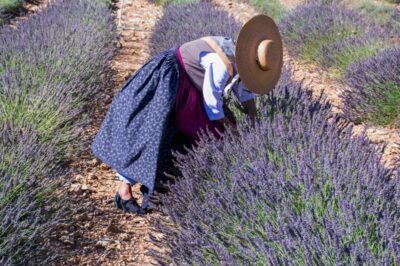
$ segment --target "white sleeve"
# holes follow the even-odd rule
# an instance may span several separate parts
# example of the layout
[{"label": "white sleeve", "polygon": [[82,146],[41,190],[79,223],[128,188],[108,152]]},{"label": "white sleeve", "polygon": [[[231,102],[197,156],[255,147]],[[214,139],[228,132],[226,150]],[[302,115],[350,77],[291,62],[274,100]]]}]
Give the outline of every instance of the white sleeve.
[{"label": "white sleeve", "polygon": [[203,87],[203,102],[207,115],[210,120],[215,120],[222,119],[224,115],[222,97],[223,92],[227,81],[229,77],[228,69],[220,58],[216,53],[208,53],[201,57],[200,63],[203,67],[205,69],[205,73]]}]

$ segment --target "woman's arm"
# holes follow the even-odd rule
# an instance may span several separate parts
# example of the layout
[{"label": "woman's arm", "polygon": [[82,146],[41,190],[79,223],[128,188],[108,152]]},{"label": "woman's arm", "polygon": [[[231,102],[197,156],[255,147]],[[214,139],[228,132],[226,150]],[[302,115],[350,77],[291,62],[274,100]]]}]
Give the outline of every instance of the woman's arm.
[{"label": "woman's arm", "polygon": [[254,122],[256,121],[257,113],[255,101],[255,96],[252,92],[248,90],[242,81],[241,82],[239,77],[239,81],[231,86],[232,89],[241,103],[245,108],[254,126]]},{"label": "woman's arm", "polygon": [[216,53],[207,53],[201,56],[201,64],[205,70],[205,76],[203,86],[203,94],[204,106],[209,119],[213,121],[222,126],[236,128],[235,124],[231,121],[230,121],[228,116],[225,116],[223,105],[223,101],[222,96],[226,83],[229,77],[229,74],[226,66]]},{"label": "woman's arm", "polygon": [[242,103],[246,108],[248,110],[248,114],[250,117],[253,123],[255,122],[257,117],[257,113],[255,101],[254,99],[251,99],[243,102]]}]

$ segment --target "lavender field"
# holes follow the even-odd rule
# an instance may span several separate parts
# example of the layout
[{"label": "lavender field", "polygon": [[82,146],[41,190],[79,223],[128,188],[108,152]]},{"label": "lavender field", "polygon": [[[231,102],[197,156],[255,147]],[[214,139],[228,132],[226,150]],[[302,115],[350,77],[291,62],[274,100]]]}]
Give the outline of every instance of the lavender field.
[{"label": "lavender field", "polygon": [[[397,0],[384,1],[360,0],[300,1],[288,6],[288,1],[244,0],[143,0],[123,1],[101,0],[57,0],[12,27],[7,25],[8,18],[19,16],[18,10],[23,1],[0,1],[0,51],[0,265],[84,265],[110,264],[146,265],[151,263],[142,254],[131,261],[129,257],[143,249],[152,262],[164,265],[400,265],[400,145],[385,132],[397,132],[400,140],[400,8]],[[272,92],[256,98],[258,122],[250,126],[243,107],[233,95],[227,99],[237,122],[238,132],[227,131],[223,139],[218,140],[204,132],[198,145],[182,153],[174,150],[176,172],[169,176],[166,193],[156,194],[160,199],[153,213],[143,218],[124,214],[135,228],[112,228],[122,217],[109,210],[116,180],[106,181],[106,175],[91,176],[90,185],[95,184],[98,192],[80,188],[76,196],[78,202],[92,201],[99,210],[94,218],[87,214],[79,227],[71,222],[76,214],[68,203],[70,195],[61,190],[71,177],[71,162],[79,161],[88,144],[85,128],[93,128],[93,109],[100,108],[94,100],[104,90],[114,90],[112,79],[120,79],[121,58],[139,58],[151,56],[194,39],[208,35],[223,35],[236,39],[243,22],[239,19],[255,12],[267,14],[275,19],[283,37],[285,49],[285,62],[280,80]],[[326,94],[315,91],[312,82],[306,83],[307,71],[300,79],[296,71],[300,66],[313,68],[337,86],[333,92],[342,104],[339,112],[333,112],[332,104]],[[149,10],[159,8],[163,15],[154,18],[154,26],[137,22],[143,11],[135,12],[136,4]],[[123,5],[133,14],[125,13],[134,22],[130,28],[120,24]],[[390,154],[393,163],[387,167],[387,141],[392,141],[399,151]],[[51,239],[50,232],[67,229],[69,238]],[[377,144],[367,132],[372,129],[381,131],[383,142]],[[94,163],[85,173],[101,168],[102,173],[112,170]],[[126,36],[132,29],[135,40],[127,43]],[[155,228],[156,234],[142,235],[148,228]],[[356,135],[353,130],[360,125],[366,130]],[[134,241],[122,240],[126,230]],[[98,231],[96,238],[90,239],[93,228]],[[138,238],[146,238],[150,244],[143,244]],[[83,229],[83,236],[73,233]],[[85,211],[86,205],[75,205]]]},{"label": "lavender field", "polygon": [[0,137],[0,206],[1,210],[0,247],[0,264],[9,264],[22,263],[28,259],[32,262],[46,250],[46,246],[38,245],[38,240],[56,220],[64,218],[63,209],[52,191],[66,175],[65,163],[73,158],[79,149],[80,143],[77,130],[88,118],[83,115],[88,99],[98,91],[102,83],[102,76],[113,53],[112,39],[116,38],[111,14],[106,5],[93,1],[59,1],[21,23],[17,29],[1,28],[0,37]]}]

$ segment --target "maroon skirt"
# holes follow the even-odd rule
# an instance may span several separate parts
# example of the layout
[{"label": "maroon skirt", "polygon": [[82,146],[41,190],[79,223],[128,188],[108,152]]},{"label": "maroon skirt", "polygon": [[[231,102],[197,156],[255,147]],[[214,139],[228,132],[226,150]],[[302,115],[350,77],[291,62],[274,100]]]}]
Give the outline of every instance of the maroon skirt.
[{"label": "maroon skirt", "polygon": [[214,121],[210,121],[205,110],[202,95],[190,81],[180,54],[179,48],[177,48],[177,53],[182,70],[180,74],[179,85],[175,101],[174,111],[175,115],[175,124],[177,128],[187,139],[190,144],[196,144],[196,142],[199,138],[199,134],[201,130],[208,131],[213,134],[217,138],[222,138],[223,127]]}]

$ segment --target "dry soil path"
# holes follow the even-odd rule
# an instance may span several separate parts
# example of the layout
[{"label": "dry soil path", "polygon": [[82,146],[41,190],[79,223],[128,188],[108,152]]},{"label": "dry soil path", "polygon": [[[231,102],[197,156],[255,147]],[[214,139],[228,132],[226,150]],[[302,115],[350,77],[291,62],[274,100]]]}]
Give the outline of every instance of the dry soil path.
[{"label": "dry soil path", "polygon": [[[323,90],[327,98],[332,104],[334,113],[338,113],[342,112],[342,102],[339,96],[343,85],[339,83],[328,75],[317,66],[303,63],[291,57],[285,48],[284,55],[284,61],[293,65],[294,75],[295,80],[302,80],[304,84],[310,87],[316,96]],[[354,126],[354,134],[358,134],[364,130],[365,130],[372,143],[379,146],[383,145],[386,141],[387,145],[382,161],[389,169],[396,169],[400,168],[400,131],[397,129],[391,129],[383,127],[367,127],[364,125]],[[235,0],[213,0],[214,3],[225,8],[229,12],[235,16],[240,21],[245,22],[250,18],[259,13],[252,6],[246,3],[242,3]],[[303,0],[281,0],[288,8],[292,8],[304,2]]]},{"label": "dry soil path", "polygon": [[[91,106],[89,115],[94,118],[93,122],[83,129],[83,140],[88,146],[77,160],[71,164],[73,172],[60,193],[70,199],[73,219],[57,226],[57,230],[53,232],[50,241],[59,257],[54,264],[60,265],[156,265],[157,263],[148,252],[152,249],[158,251],[161,256],[167,251],[162,247],[158,247],[148,240],[151,233],[155,237],[163,237],[149,226],[150,219],[163,219],[160,213],[156,212],[143,216],[125,214],[115,208],[113,204],[113,197],[119,184],[114,171],[95,159],[89,148],[91,142],[100,126],[114,95],[131,75],[144,64],[149,57],[148,40],[153,27],[162,14],[162,8],[153,4],[146,0],[119,0],[118,9],[115,13],[116,21],[120,35],[117,45],[119,50],[112,63],[114,81],[110,83],[110,87],[105,91],[101,93]],[[137,186],[134,192],[134,197],[139,197]]]}]

